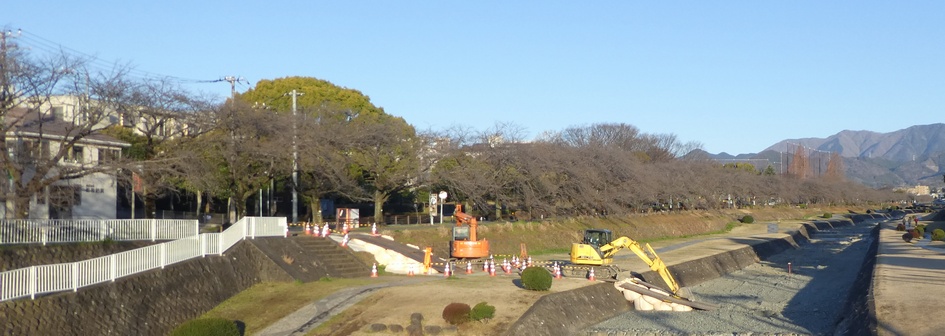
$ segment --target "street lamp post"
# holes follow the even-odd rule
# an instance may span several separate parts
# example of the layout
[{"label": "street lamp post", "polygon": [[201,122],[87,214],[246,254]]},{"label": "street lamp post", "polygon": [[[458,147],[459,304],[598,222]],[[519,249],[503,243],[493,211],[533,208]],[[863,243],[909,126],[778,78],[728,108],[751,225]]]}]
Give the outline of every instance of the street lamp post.
[{"label": "street lamp post", "polygon": [[436,211],[437,197],[431,194],[429,198],[429,204],[428,208],[430,215],[430,225],[434,225],[434,212]]},{"label": "street lamp post", "polygon": [[439,207],[440,224],[444,223],[443,222],[443,215],[444,217],[443,208],[443,204],[448,195],[446,191],[440,191],[438,195],[439,199],[440,209]]}]

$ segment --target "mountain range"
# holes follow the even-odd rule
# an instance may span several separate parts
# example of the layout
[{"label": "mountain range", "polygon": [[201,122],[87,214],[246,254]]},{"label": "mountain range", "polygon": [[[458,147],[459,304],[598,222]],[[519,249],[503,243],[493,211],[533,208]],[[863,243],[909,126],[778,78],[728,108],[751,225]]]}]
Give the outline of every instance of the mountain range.
[{"label": "mountain range", "polygon": [[945,124],[938,123],[927,125],[918,125],[887,133],[845,130],[825,138],[812,138],[788,139],[775,143],[759,153],[732,155],[725,153],[713,154],[704,152],[700,153],[718,161],[747,161],[753,163],[759,171],[765,169],[764,165],[772,165],[776,171],[785,170],[784,166],[795,152],[803,149],[808,155],[815,175],[824,168],[832,153],[838,153],[843,160],[846,179],[876,188],[927,185],[937,188],[945,187],[942,176],[945,172]]}]

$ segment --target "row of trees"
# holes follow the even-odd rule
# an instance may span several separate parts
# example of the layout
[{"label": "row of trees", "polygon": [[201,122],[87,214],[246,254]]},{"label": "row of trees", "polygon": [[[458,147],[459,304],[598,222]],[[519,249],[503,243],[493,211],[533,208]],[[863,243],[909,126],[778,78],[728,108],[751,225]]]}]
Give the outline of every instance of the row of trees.
[{"label": "row of trees", "polygon": [[[158,198],[184,191],[228,200],[238,214],[244,214],[248,198],[274,183],[285,189],[295,188],[306,205],[308,217],[320,218],[318,199],[330,198],[374,204],[374,217],[382,218],[384,206],[394,198],[410,203],[424,203],[432,190],[448,190],[455,200],[467,203],[481,215],[529,217],[571,215],[616,214],[662,208],[715,208],[740,203],[840,203],[887,200],[895,196],[844,182],[842,178],[812,179],[759,173],[756,169],[731,169],[706,159],[681,158],[700,145],[680,142],[674,135],[643,133],[632,125],[617,123],[574,127],[545,134],[525,143],[523,127],[502,123],[482,132],[457,125],[447,130],[416,130],[404,120],[386,113],[362,93],[313,78],[295,77],[259,81],[255,87],[220,104],[163,80],[133,79],[120,69],[107,73],[93,71],[86,61],[63,57],[40,60],[6,50],[0,54],[0,113],[8,122],[16,107],[25,105],[35,114],[50,115],[48,100],[59,95],[86,97],[89,117],[70,121],[76,126],[47,161],[32,163],[38,173],[25,180],[21,175],[28,168],[11,159],[16,150],[0,139],[1,163],[17,183],[7,196],[17,200],[17,210],[29,203],[29,196],[60,180],[74,178],[95,172],[116,173],[144,202],[150,215]],[[130,143],[122,159],[91,165],[66,173],[56,163],[74,144],[103,133]],[[123,122],[108,121],[117,114]],[[297,171],[298,184],[290,177]]]}]

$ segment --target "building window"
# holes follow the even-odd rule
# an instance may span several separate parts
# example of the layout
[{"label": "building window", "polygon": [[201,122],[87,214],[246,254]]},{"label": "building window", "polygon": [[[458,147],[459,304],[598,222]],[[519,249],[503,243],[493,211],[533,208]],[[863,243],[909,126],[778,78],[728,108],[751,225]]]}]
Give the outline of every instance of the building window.
[{"label": "building window", "polygon": [[84,162],[84,148],[81,146],[73,146],[67,153],[67,155],[63,158],[67,162],[80,163]]},{"label": "building window", "polygon": [[59,120],[65,120],[64,107],[61,106],[51,107],[51,111],[54,117]]},{"label": "building window", "polygon": [[98,158],[99,162],[104,163],[116,162],[120,157],[120,151],[113,149],[107,149],[99,148],[98,151]]},{"label": "building window", "polygon": [[22,149],[19,155],[23,163],[32,163],[43,160],[48,159],[49,155],[49,142],[45,140],[41,141],[31,140],[24,140],[22,143]]}]

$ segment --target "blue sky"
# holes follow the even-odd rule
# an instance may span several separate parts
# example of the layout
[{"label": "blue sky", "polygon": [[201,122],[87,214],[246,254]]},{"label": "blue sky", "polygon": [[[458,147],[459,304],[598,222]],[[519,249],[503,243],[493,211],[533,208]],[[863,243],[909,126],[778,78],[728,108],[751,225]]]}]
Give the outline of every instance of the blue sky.
[{"label": "blue sky", "polygon": [[[672,133],[683,141],[699,141],[708,152],[746,153],[759,151],[785,138],[826,137],[844,129],[888,132],[912,126],[945,121],[945,1],[695,1],[687,2],[625,1],[578,2],[486,1],[467,2],[321,1],[78,1],[30,1],[8,1],[0,12],[0,25],[25,31],[17,42],[41,50],[50,42],[94,56],[106,63],[131,64],[138,71],[184,79],[188,88],[224,97],[229,91],[229,83],[191,83],[234,75],[255,81],[290,76],[316,77],[363,92],[388,113],[402,117],[419,129],[441,129],[461,123],[483,131],[499,122],[523,126],[529,138],[546,131],[607,122],[631,124],[648,133]],[[237,85],[241,93],[250,86]]]}]

